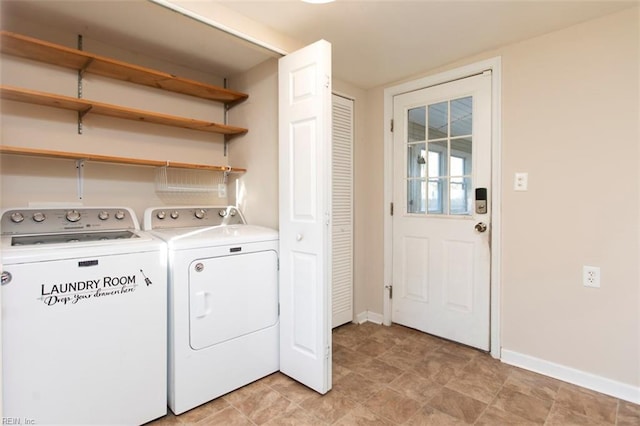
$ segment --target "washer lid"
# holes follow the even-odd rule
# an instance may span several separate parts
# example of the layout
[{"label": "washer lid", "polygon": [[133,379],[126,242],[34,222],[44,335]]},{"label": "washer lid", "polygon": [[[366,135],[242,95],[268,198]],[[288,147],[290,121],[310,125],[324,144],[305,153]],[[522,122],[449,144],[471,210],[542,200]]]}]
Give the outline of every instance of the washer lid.
[{"label": "washer lid", "polygon": [[0,240],[0,249],[1,259],[4,264],[9,264],[67,259],[74,258],[83,258],[128,253],[138,253],[152,251],[161,251],[166,250],[166,244],[158,238],[149,233],[136,230],[130,231],[130,238],[120,239],[100,239],[69,241],[53,241],[48,244],[38,244],[39,236],[29,236],[35,244],[13,244],[13,239],[17,237],[19,243],[22,237],[3,236]]},{"label": "washer lid", "polygon": [[250,225],[228,225],[226,226],[202,227],[194,228],[168,229],[151,231],[152,234],[168,242],[169,248],[174,250],[187,249],[202,247],[210,247],[264,241],[274,241],[278,240],[278,232],[273,229],[260,226]]}]

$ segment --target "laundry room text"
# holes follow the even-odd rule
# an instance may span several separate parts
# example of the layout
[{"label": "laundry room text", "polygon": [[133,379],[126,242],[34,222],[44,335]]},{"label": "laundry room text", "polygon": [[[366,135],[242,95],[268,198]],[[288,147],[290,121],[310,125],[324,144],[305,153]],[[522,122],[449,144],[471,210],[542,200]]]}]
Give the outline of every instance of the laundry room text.
[{"label": "laundry room text", "polygon": [[136,281],[136,275],[124,275],[120,276],[105,276],[101,278],[81,280],[63,283],[45,284],[40,285],[40,294],[38,298],[46,305],[51,306],[59,304],[65,305],[70,304],[75,304],[81,301],[92,299],[101,298],[109,296],[120,295],[134,292],[137,286]]}]

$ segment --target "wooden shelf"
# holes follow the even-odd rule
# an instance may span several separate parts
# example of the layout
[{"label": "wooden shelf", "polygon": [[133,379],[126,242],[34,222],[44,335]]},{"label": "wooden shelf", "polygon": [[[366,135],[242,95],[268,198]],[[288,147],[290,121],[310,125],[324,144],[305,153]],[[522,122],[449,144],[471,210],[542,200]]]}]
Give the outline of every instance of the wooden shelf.
[{"label": "wooden shelf", "polygon": [[5,154],[46,157],[51,158],[78,160],[84,160],[109,163],[125,164],[158,167],[166,167],[215,171],[235,173],[244,173],[247,169],[239,168],[232,168],[224,166],[219,166],[198,164],[142,159],[81,153],[56,151],[18,147],[0,145],[0,153]]},{"label": "wooden shelf", "polygon": [[98,75],[129,82],[224,103],[230,107],[249,98],[247,94],[211,85],[123,62],[83,51],[62,46],[6,31],[0,31],[0,52],[7,54],[25,58]]},{"label": "wooden shelf", "polygon": [[[0,52],[6,54],[38,61],[66,68],[97,75],[223,103],[227,108],[249,98],[246,94],[187,79],[78,50],[5,31],[0,31]],[[27,103],[74,111],[78,113],[79,121],[88,113],[129,120],[144,122],[224,135],[225,143],[233,137],[247,133],[247,129],[228,125],[141,110],[84,99],[30,90],[22,88],[0,85],[0,99]],[[6,154],[101,162],[145,166],[205,170],[235,173],[245,173],[246,169],[229,167],[102,155],[7,146],[0,146],[0,154]]]},{"label": "wooden shelf", "polygon": [[229,138],[247,133],[248,129],[216,123],[140,110],[93,101],[35,91],[26,89],[0,85],[0,97],[3,99],[41,105],[75,111],[84,114],[89,113],[130,120],[171,126],[212,133],[222,134]]}]

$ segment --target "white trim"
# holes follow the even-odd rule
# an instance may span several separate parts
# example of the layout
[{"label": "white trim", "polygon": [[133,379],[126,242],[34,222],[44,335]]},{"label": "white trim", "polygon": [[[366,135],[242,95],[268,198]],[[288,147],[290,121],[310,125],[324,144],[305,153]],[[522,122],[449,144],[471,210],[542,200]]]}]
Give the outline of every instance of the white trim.
[{"label": "white trim", "polygon": [[519,367],[557,379],[605,394],[640,405],[640,387],[637,387],[562,365],[510,350],[506,349],[502,349],[502,357],[501,361],[507,364]]},{"label": "white trim", "polygon": [[367,322],[371,322],[377,324],[382,324],[383,322],[383,315],[369,311],[363,311],[356,316],[356,321],[354,321],[358,324],[361,324]]},{"label": "white trim", "polygon": [[[355,96],[348,94],[345,92],[334,90],[332,90],[332,94],[346,99],[349,100],[353,101],[355,105],[356,98]],[[355,112],[355,107],[354,110]]]},{"label": "white trim", "polygon": [[188,9],[166,0],[149,0],[151,2],[205,24],[246,41],[256,46],[263,48],[279,55],[285,56],[289,53],[283,49],[265,42],[247,34],[232,28],[219,22],[201,15]]},{"label": "white trim", "polygon": [[389,208],[392,201],[393,145],[393,135],[390,130],[390,126],[393,115],[393,100],[394,96],[481,73],[487,70],[492,70],[492,193],[491,272],[491,344],[490,353],[495,358],[500,358],[501,284],[501,168],[501,57],[495,57],[490,59],[390,87],[384,90],[384,243],[384,274],[383,324],[391,325],[391,302],[387,286],[392,283],[392,221],[389,212]]}]

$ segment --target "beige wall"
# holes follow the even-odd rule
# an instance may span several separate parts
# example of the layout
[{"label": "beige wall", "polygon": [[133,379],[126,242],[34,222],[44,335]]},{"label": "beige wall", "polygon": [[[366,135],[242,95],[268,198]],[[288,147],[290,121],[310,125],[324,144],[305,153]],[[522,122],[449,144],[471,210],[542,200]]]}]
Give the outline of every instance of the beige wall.
[{"label": "beige wall", "polygon": [[278,229],[278,63],[277,59],[267,61],[242,75],[229,79],[230,87],[250,94],[249,99],[231,110],[229,114],[229,120],[250,129],[246,135],[231,142],[229,146],[229,153],[235,167],[247,168],[247,172],[237,178],[235,185],[235,196],[231,201],[239,205],[249,223]]},{"label": "beige wall", "polygon": [[[639,194],[639,80],[638,9],[634,8],[493,51],[453,64],[450,68],[494,56],[502,56],[502,296],[502,348],[566,366],[629,385],[640,386],[640,357]],[[368,276],[371,309],[382,313],[382,239],[381,235],[383,204],[382,184],[383,108],[383,86],[369,91],[368,172],[357,191],[367,192],[366,207],[375,212],[361,225],[373,231],[364,237],[371,270]],[[582,265],[600,266],[602,273],[602,286],[599,290],[582,286]],[[514,172],[529,172],[529,191],[513,192]]]},{"label": "beige wall", "polygon": [[364,253],[355,255],[364,257],[366,264],[364,278],[369,288],[366,299],[367,311],[382,314],[384,287],[383,277],[384,265],[384,216],[389,211],[383,200],[384,192],[384,181],[383,177],[384,165],[384,148],[383,144],[384,130],[383,104],[384,100],[382,89],[368,91],[367,126],[366,148],[359,151],[364,154],[364,158],[355,157],[356,163],[365,163],[366,174],[357,182],[356,193],[363,193],[363,199],[364,205],[356,204],[356,209],[363,209],[368,213],[357,226],[367,231],[359,237],[364,238]]},{"label": "beige wall", "polygon": [[[638,9],[620,13],[508,47],[503,50],[503,217],[503,347],[628,384],[640,385],[639,248],[639,131],[639,74]],[[584,288],[581,282],[583,265],[600,266],[603,286],[599,289]],[[529,192],[511,191],[515,171],[529,171]]]}]

